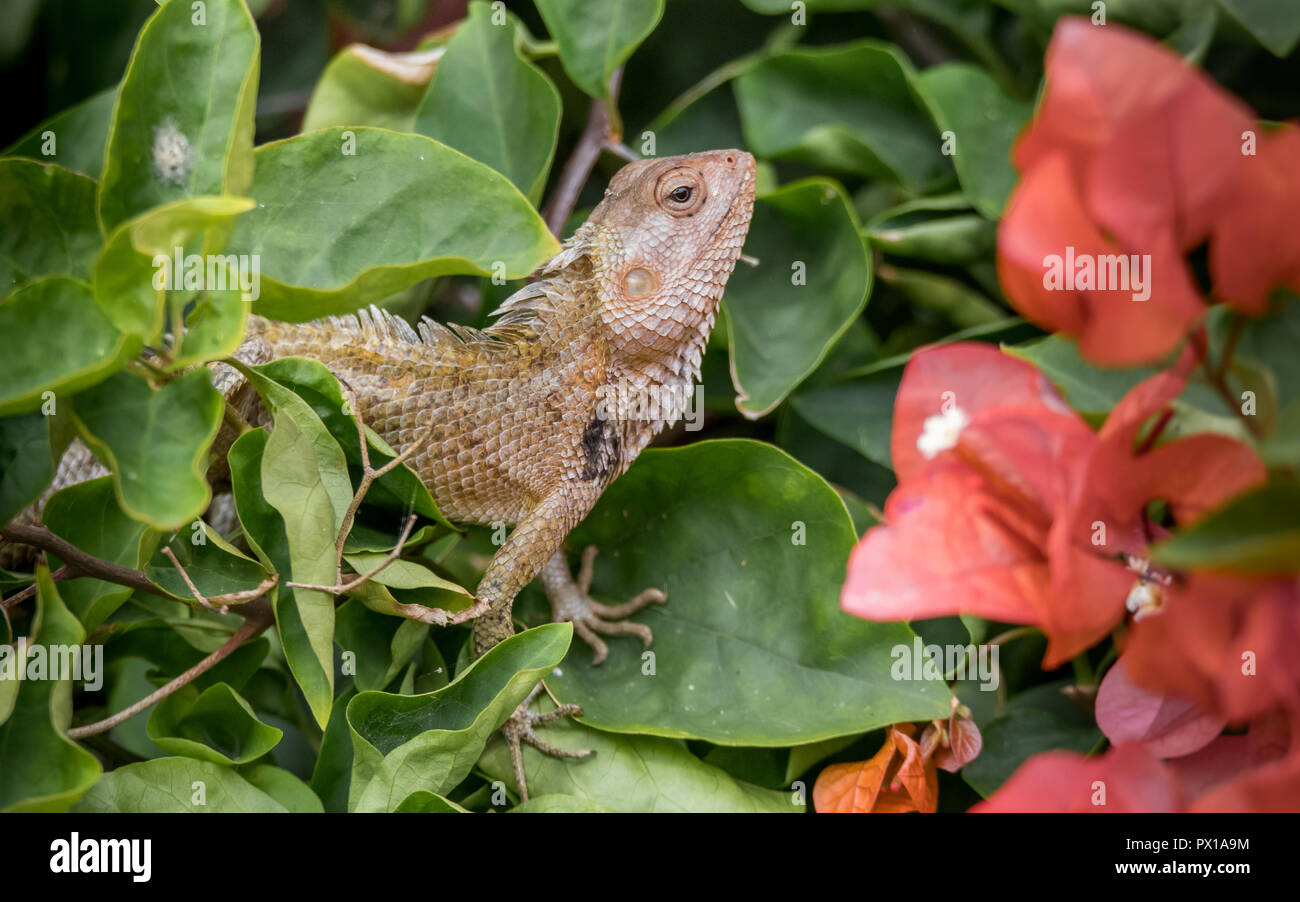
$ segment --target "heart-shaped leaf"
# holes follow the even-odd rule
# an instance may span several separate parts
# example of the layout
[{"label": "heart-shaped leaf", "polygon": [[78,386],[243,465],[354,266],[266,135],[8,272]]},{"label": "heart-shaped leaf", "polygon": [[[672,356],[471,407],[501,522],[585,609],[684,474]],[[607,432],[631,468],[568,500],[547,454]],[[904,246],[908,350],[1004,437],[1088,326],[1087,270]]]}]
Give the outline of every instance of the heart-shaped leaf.
[{"label": "heart-shaped leaf", "polygon": [[165,3],[142,27],[120,88],[106,150],[99,200],[99,217],[106,231],[153,207],[196,195],[244,194],[251,182],[253,173],[253,128],[259,64],[259,33],[243,0],[207,0],[197,9],[186,3]]},{"label": "heart-shaped leaf", "polygon": [[521,279],[558,251],[558,244],[525,196],[503,175],[430,138],[367,128],[329,128],[258,147],[253,195],[259,206],[239,220],[229,251],[260,254],[262,294],[257,312],[283,320],[303,320],[349,311],[431,277],[456,273]]},{"label": "heart-shaped leaf", "polygon": [[605,494],[569,540],[575,548],[594,543],[605,552],[597,558],[593,595],[619,602],[651,586],[664,590],[669,600],[637,617],[652,628],[655,642],[647,654],[634,639],[613,638],[606,662],[592,668],[590,650],[580,645],[547,684],[562,701],[581,704],[585,723],[606,731],[704,739],[721,745],[786,746],[862,732],[886,724],[946,716],[951,695],[941,680],[895,680],[891,674],[894,648],[911,645],[914,633],[904,624],[868,623],[839,610],[839,592],[856,534],[843,504],[829,484],[778,449],[749,440],[716,440],[669,450],[649,449]]},{"label": "heart-shaped leaf", "polygon": [[539,201],[555,149],[561,112],[560,96],[549,79],[517,50],[515,37],[517,21],[507,13],[498,25],[498,14],[484,2],[471,3],[468,18],[457,30],[438,66],[438,71],[417,112],[413,128],[488,165],[508,178],[535,204]]},{"label": "heart-shaped leaf", "polygon": [[212,497],[206,478],[208,450],[221,424],[223,400],[207,371],[198,370],[179,377],[156,388],[135,373],[123,372],[77,395],[73,417],[82,436],[97,458],[112,470],[121,508],[129,515],[159,529],[173,529],[189,523],[202,513]]}]

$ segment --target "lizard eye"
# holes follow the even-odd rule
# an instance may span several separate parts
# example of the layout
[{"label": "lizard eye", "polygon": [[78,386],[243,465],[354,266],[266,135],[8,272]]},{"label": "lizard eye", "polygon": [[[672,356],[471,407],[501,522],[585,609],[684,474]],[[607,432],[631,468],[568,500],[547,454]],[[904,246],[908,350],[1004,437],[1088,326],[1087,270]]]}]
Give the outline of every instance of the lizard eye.
[{"label": "lizard eye", "polygon": [[703,180],[699,174],[693,170],[685,168],[678,168],[670,171],[660,178],[657,189],[660,205],[670,213],[676,216],[690,216],[704,204],[705,196]]}]

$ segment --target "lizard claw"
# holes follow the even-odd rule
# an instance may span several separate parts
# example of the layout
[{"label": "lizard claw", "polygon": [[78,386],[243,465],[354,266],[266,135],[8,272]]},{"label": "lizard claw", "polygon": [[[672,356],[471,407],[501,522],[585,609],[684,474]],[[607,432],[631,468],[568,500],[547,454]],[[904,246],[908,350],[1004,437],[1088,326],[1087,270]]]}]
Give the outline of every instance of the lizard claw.
[{"label": "lizard claw", "polygon": [[583,709],[577,704],[563,704],[545,713],[533,713],[529,708],[533,700],[544,687],[544,683],[539,682],[500,729],[501,733],[507,744],[521,801],[527,801],[529,797],[522,756],[522,744],[526,742],[544,754],[554,757],[584,759],[596,753],[591,749],[570,750],[557,747],[539,737],[535,731],[535,727],[566,717],[577,717],[583,715]]},{"label": "lizard claw", "polygon": [[608,655],[608,646],[601,636],[636,635],[648,649],[654,640],[651,629],[644,624],[620,620],[654,603],[666,603],[666,595],[657,588],[646,589],[628,601],[618,605],[607,605],[593,600],[588,593],[593,575],[593,564],[599,549],[593,545],[584,550],[577,580],[568,578],[567,567],[561,552],[548,565],[543,580],[552,608],[554,620],[558,622],[573,622],[575,633],[594,650],[592,665],[600,665]]}]

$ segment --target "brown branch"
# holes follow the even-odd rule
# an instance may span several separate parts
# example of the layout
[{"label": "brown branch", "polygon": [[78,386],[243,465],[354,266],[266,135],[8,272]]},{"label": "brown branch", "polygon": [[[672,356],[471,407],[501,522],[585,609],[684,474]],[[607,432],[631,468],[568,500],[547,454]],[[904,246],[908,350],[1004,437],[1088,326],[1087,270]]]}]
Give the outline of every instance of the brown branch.
[{"label": "brown branch", "polygon": [[617,133],[617,114],[610,115],[615,107],[623,67],[618,67],[610,78],[609,103],[599,98],[593,98],[585,127],[566,164],[543,214],[547,225],[554,235],[560,237],[565,224],[576,206],[579,195],[602,151],[611,143],[618,144],[622,136]]},{"label": "brown branch", "polygon": [[1236,343],[1236,337],[1230,336],[1228,345],[1218,367],[1212,366],[1209,359],[1208,334],[1203,323],[1189,334],[1189,343],[1211,387],[1216,391],[1253,437],[1259,438],[1261,433],[1260,427],[1253,417],[1246,414],[1241,407],[1241,400],[1234,396],[1225,376],[1230,366],[1230,357]]},{"label": "brown branch", "polygon": [[107,731],[144,710],[188,684],[226,658],[245,642],[264,631],[275,621],[269,605],[262,605],[247,618],[223,645],[176,678],[154,692],[120,712],[100,721],[67,730],[67,736],[71,739],[80,739]]},{"label": "brown branch", "polygon": [[69,578],[83,576],[93,577],[157,596],[174,600],[173,596],[151,582],[142,571],[127,567],[95,557],[83,551],[43,526],[12,523],[0,529],[0,537],[15,543],[33,546],[56,556],[65,563],[59,572],[66,570],[65,576]]}]

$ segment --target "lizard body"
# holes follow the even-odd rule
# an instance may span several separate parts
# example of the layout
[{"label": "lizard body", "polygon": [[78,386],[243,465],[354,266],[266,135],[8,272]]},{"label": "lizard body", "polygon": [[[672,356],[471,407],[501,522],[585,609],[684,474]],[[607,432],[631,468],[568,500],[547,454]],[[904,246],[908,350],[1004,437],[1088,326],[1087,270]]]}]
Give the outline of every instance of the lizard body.
[{"label": "lizard body", "polygon": [[[513,634],[512,603],[519,590],[539,575],[558,619],[570,620],[601,662],[607,649],[599,635],[637,635],[649,646],[651,631],[642,624],[615,621],[664,596],[654,588],[621,605],[605,606],[587,597],[594,549],[587,549],[577,580],[571,579],[561,546],[568,532],[587,515],[606,486],[627,469],[660,429],[681,416],[690,396],[726,282],[741,252],[753,208],[755,163],[747,152],[726,150],[633,162],[614,175],[602,201],[534,281],[503,303],[496,323],[482,331],[423,320],[417,328],[378,309],[294,325],[250,316],[248,335],[234,357],[251,365],[293,355],[324,363],[355,394],[364,421],[400,452],[420,439],[420,449],[409,461],[449,520],[515,527],[489,562],[470,610],[476,655]],[[526,700],[504,728],[520,787],[526,795],[518,743],[525,740],[552,754],[564,754],[535,736],[532,725],[581,710],[569,704],[548,715],[533,715]],[[232,367],[214,363],[217,384],[234,407],[254,421],[268,421],[255,392]],[[106,472],[77,441],[61,461],[53,489]],[[227,426],[213,448],[219,463],[235,434]],[[447,623],[447,612],[429,609],[430,622]]]}]

